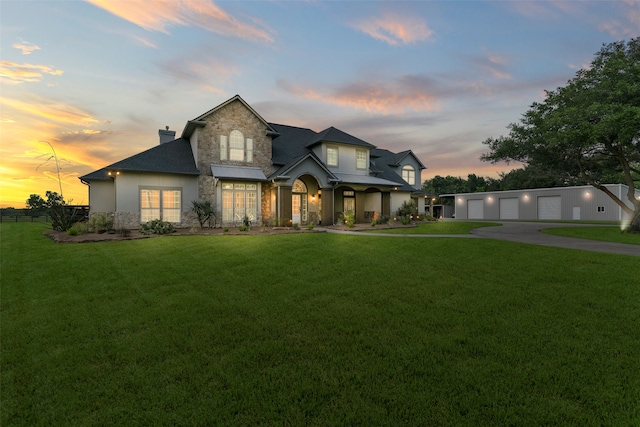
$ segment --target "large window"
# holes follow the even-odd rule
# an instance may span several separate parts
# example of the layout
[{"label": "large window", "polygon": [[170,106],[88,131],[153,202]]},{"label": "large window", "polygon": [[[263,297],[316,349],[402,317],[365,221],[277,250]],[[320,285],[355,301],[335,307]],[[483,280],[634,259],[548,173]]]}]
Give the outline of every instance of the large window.
[{"label": "large window", "polygon": [[156,189],[142,188],[140,191],[140,211],[141,223],[145,223],[157,219],[173,223],[181,223],[181,190],[173,189]]},{"label": "large window", "polygon": [[367,152],[364,150],[357,149],[359,150],[356,150],[356,168],[359,169],[366,169],[367,167]]},{"label": "large window", "polygon": [[249,163],[253,162],[254,144],[253,139],[249,138],[245,139],[243,133],[237,130],[233,130],[228,137],[225,135],[220,135],[220,160],[224,161],[228,160],[242,162],[247,162]]},{"label": "large window", "polygon": [[402,179],[406,181],[409,185],[415,186],[415,170],[412,166],[408,165],[404,165],[402,169]]},{"label": "large window", "polygon": [[245,216],[251,221],[255,221],[257,218],[258,200],[257,195],[257,184],[233,183],[222,183],[222,208],[223,222],[228,223],[242,223]]},{"label": "large window", "polygon": [[330,166],[338,166],[338,148],[336,147],[327,147],[327,165]]}]

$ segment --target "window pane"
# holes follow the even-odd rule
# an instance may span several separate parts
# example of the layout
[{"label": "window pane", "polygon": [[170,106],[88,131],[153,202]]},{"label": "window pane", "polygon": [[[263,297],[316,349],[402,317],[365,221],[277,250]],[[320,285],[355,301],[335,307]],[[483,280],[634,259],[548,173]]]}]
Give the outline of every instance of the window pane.
[{"label": "window pane", "polygon": [[141,189],[140,195],[141,207],[141,223],[145,223],[152,220],[156,219],[160,219],[160,190]]},{"label": "window pane", "polygon": [[407,183],[411,185],[415,185],[415,170],[410,166],[404,166],[402,170],[402,177]]},{"label": "window pane", "polygon": [[332,166],[338,166],[338,149],[336,148],[328,147],[327,150],[327,165]]},{"label": "window pane", "polygon": [[162,220],[168,222],[177,223],[181,222],[181,190],[164,190],[162,196]]},{"label": "window pane", "polygon": [[230,151],[229,156],[230,160],[235,161],[244,161],[244,139],[243,134],[239,131],[235,130],[230,133]]},{"label": "window pane", "polygon": [[257,192],[246,192],[246,214],[252,222],[257,218]]},{"label": "window pane", "polygon": [[223,222],[233,222],[233,191],[227,191],[223,191],[222,196],[222,206]]},{"label": "window pane", "polygon": [[357,169],[366,169],[366,152],[362,150],[357,150],[356,155],[356,165]]}]

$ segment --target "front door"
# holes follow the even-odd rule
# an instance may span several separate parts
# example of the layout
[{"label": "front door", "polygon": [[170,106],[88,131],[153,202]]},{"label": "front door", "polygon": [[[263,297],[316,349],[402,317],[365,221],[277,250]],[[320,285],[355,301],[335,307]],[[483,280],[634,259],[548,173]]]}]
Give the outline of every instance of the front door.
[{"label": "front door", "polygon": [[295,224],[301,224],[301,195],[299,194],[293,194],[292,197],[292,223]]}]

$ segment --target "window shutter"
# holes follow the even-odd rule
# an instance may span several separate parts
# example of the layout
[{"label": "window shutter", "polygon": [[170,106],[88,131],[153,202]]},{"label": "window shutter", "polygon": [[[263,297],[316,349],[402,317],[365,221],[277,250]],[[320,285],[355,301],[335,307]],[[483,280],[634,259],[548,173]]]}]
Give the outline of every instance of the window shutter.
[{"label": "window shutter", "polygon": [[228,154],[227,145],[227,136],[225,135],[221,135],[220,138],[220,160],[226,160],[228,159],[227,152]]},{"label": "window shutter", "polygon": [[246,141],[246,161],[248,162],[252,162],[253,160],[253,139],[247,138]]}]

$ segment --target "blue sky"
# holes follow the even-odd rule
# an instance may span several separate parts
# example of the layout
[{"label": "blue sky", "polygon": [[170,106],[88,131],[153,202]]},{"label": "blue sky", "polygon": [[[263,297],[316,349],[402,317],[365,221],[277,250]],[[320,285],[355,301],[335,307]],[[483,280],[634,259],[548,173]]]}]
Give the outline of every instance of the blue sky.
[{"label": "blue sky", "polygon": [[587,67],[603,43],[640,36],[640,1],[346,1],[167,1],[1,1],[0,6],[0,206],[23,207],[28,195],[58,189],[57,170],[51,158],[51,143],[59,159],[64,196],[76,203],[88,203],[87,189],[77,177],[158,144],[157,130],[168,126],[180,134],[185,123],[239,93],[267,121],[321,130],[332,125],[382,148],[398,151],[411,148],[427,167],[421,180],[440,175],[465,176],[470,173],[494,177],[519,165],[480,163],[484,139],[507,133],[506,125],[517,121],[532,102],[543,100],[544,92],[565,84],[579,68]]}]

